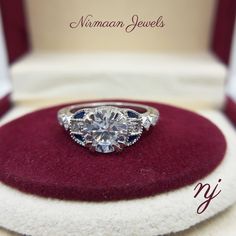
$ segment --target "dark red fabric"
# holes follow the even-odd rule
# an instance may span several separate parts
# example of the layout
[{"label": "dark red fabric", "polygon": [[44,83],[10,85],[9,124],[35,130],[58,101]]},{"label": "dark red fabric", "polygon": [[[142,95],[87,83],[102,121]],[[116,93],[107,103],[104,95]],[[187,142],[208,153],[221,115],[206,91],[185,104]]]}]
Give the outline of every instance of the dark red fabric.
[{"label": "dark red fabric", "polygon": [[118,200],[145,197],[182,187],[192,183],[210,173],[220,163],[224,156],[226,148],[226,141],[220,130],[208,120],[192,112],[170,106],[156,103],[145,103],[159,109],[161,116],[159,123],[148,132],[144,133],[141,138],[135,145],[125,148],[122,153],[106,154],[92,153],[74,142],[66,132],[58,124],[56,118],[57,110],[62,106],[41,110],[27,115],[7,124],[0,128],[0,180],[9,185],[25,192],[42,196],[62,199],[96,201]]},{"label": "dark red fabric", "polygon": [[14,62],[16,60],[24,54],[30,49],[27,26],[25,16],[24,1],[22,0],[0,0],[0,9],[2,14],[2,18],[5,37],[8,54],[8,58],[10,63]]},{"label": "dark red fabric", "polygon": [[9,93],[8,95],[4,96],[6,97],[0,98],[0,117],[6,113],[10,108],[12,104],[11,101]]},{"label": "dark red fabric", "polygon": [[236,102],[232,99],[229,97],[227,97],[225,106],[224,110],[225,108],[225,113],[232,122],[236,125]]},{"label": "dark red fabric", "polygon": [[218,2],[215,20],[213,31],[212,43],[211,47],[213,51],[223,62],[227,64],[229,63],[231,46],[232,42],[234,25],[235,21],[236,11],[236,1],[234,0],[218,0]]}]

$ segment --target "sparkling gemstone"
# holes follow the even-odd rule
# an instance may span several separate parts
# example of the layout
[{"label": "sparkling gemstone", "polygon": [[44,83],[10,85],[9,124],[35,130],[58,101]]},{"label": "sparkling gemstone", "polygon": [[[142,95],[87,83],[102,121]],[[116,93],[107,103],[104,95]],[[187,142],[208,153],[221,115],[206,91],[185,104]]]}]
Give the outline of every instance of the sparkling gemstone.
[{"label": "sparkling gemstone", "polygon": [[150,116],[151,123],[153,126],[156,125],[156,124],[158,120],[158,116]]},{"label": "sparkling gemstone", "polygon": [[143,126],[146,130],[150,130],[149,129],[151,125],[151,122],[149,118],[150,117],[145,117],[143,121]]},{"label": "sparkling gemstone", "polygon": [[128,126],[127,117],[118,109],[114,107],[99,107],[94,109],[85,116],[82,130],[86,144],[90,144],[92,149],[96,150],[97,152],[108,153],[118,150],[122,150],[122,144],[125,144],[127,138],[128,130]]},{"label": "sparkling gemstone", "polygon": [[78,122],[77,120],[71,120],[70,127],[71,132],[74,133],[79,133],[81,129],[82,122]]},{"label": "sparkling gemstone", "polygon": [[64,126],[65,129],[68,130],[70,122],[69,117],[68,117],[64,115],[65,116],[61,116],[58,118],[58,122],[59,120],[60,125]]},{"label": "sparkling gemstone", "polygon": [[134,120],[130,121],[129,129],[130,127],[130,132],[132,135],[137,134],[143,133],[142,132],[142,121],[139,119]]}]

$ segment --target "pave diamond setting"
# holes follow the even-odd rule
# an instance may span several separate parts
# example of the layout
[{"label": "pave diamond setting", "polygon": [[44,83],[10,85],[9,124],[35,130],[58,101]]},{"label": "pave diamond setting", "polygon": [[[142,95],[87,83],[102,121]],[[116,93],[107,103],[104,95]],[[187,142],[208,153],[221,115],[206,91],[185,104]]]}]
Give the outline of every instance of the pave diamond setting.
[{"label": "pave diamond setting", "polygon": [[81,110],[77,111],[72,117],[70,121],[70,130],[71,136],[75,141],[83,146],[89,147],[91,150],[103,153],[108,153],[116,151],[121,151],[125,146],[129,146],[135,143],[139,138],[143,130],[142,125],[142,119],[139,113],[129,109],[121,109],[116,107],[108,106],[103,106],[95,108],[88,108]]}]

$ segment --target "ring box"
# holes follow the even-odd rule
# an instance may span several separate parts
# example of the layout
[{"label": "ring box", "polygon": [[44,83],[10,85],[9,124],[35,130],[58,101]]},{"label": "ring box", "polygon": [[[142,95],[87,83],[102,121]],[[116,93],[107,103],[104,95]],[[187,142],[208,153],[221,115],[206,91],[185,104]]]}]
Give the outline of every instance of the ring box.
[{"label": "ring box", "polygon": [[[75,202],[43,198],[36,195],[27,194],[1,184],[0,189],[0,209],[2,209],[0,216],[0,223],[5,227],[24,234],[42,235],[41,226],[45,229],[45,234],[58,235],[78,233],[82,228],[84,235],[95,232],[115,234],[135,233],[139,235],[152,235],[179,231],[185,229],[214,215],[232,204],[235,200],[233,194],[234,185],[233,156],[235,152],[233,145],[235,138],[235,130],[225,118],[221,110],[224,99],[224,81],[227,72],[226,67],[213,56],[207,52],[202,54],[193,54],[189,56],[174,54],[170,55],[116,54],[80,53],[79,55],[50,53],[41,54],[34,53],[30,54],[12,66],[11,71],[15,89],[12,95],[14,100],[23,105],[21,110],[20,105],[13,108],[1,119],[2,124],[26,112],[26,106],[31,110],[36,108],[63,102],[70,102],[78,100],[121,97],[143,100],[156,100],[197,110],[211,109],[210,113],[206,111],[201,112],[218,125],[227,138],[227,142],[230,147],[227,157],[210,175],[200,181],[214,185],[222,177],[222,193],[206,214],[197,215],[195,209],[204,199],[194,199],[193,194],[194,185],[187,186],[172,192],[168,192],[149,198],[134,199],[129,201],[123,201],[99,203]],[[235,77],[231,76],[227,89],[228,101],[225,108],[225,113],[234,123],[236,109],[235,100]],[[10,104],[8,95],[11,91],[11,85],[6,67],[6,59],[2,65],[4,75],[0,79],[1,101],[6,101]],[[155,227],[158,221],[160,227]],[[84,218],[88,220],[83,222]]]}]

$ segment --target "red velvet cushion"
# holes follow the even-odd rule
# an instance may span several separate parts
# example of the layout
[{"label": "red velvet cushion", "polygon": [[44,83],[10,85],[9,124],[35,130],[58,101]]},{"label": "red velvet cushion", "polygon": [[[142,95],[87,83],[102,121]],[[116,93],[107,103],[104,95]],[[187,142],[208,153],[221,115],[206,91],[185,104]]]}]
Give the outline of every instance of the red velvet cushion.
[{"label": "red velvet cushion", "polygon": [[226,141],[220,130],[208,120],[192,112],[170,106],[156,103],[145,103],[159,109],[161,116],[159,123],[148,132],[145,132],[137,143],[130,147],[125,148],[121,153],[108,154],[92,153],[74,142],[66,132],[57,124],[56,113],[60,106],[37,111],[7,124],[0,128],[0,180],[9,185],[25,192],[53,198],[95,201],[129,199],[149,196],[185,186],[209,174],[220,162],[224,156],[226,148]]}]

